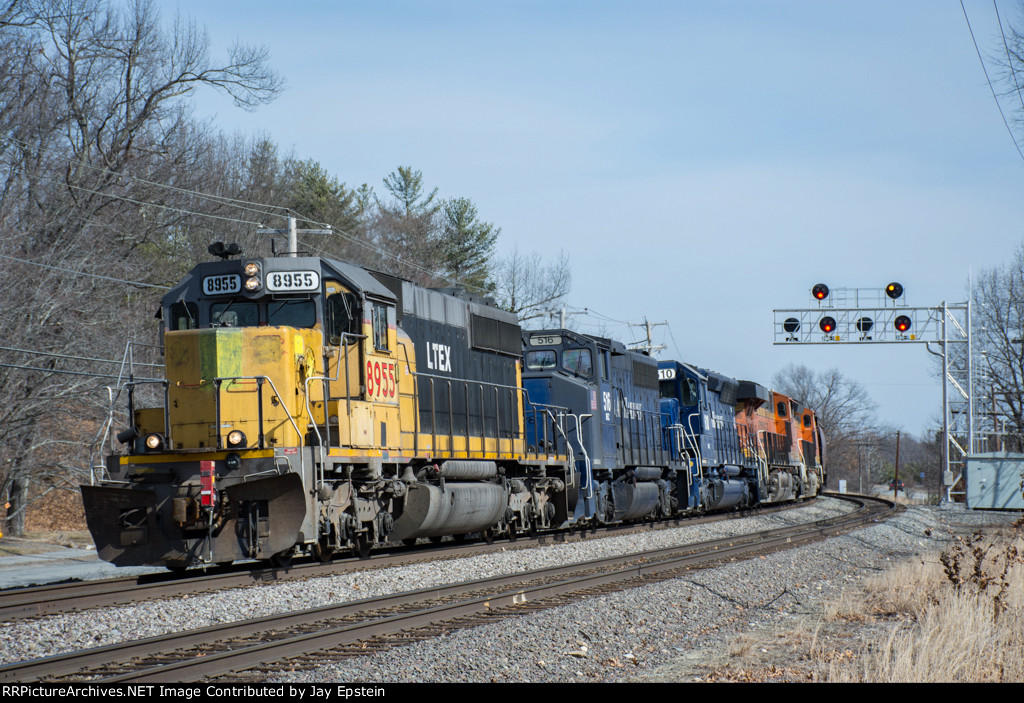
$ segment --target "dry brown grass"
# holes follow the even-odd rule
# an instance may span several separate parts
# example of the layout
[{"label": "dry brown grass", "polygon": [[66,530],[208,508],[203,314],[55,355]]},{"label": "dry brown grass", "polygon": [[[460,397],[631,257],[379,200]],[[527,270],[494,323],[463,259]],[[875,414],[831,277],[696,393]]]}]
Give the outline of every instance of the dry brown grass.
[{"label": "dry brown grass", "polygon": [[826,606],[823,617],[825,626],[841,622],[866,629],[864,640],[858,651],[837,652],[816,638],[810,648],[811,660],[827,665],[827,680],[841,682],[1024,682],[1024,580],[1024,538],[1021,521],[1012,529],[985,538],[981,534],[956,539],[953,547],[934,559],[900,566],[869,582],[861,594],[847,596]]}]

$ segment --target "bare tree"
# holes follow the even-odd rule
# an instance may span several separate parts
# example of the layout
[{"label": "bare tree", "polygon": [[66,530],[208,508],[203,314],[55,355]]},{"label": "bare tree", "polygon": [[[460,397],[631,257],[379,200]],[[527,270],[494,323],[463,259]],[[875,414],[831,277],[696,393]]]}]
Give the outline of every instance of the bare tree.
[{"label": "bare tree", "polygon": [[522,325],[546,316],[551,309],[560,305],[571,290],[572,278],[568,255],[563,250],[555,260],[545,262],[538,253],[524,254],[515,246],[510,254],[498,260],[493,269],[493,273],[498,303],[502,308],[518,314]]},{"label": "bare tree", "polygon": [[1018,451],[1024,449],[1024,245],[1020,245],[1008,263],[982,272],[974,282],[972,325],[973,344],[979,372],[977,386],[983,401],[984,412],[1002,425],[1003,449]]},{"label": "bare tree", "polygon": [[0,152],[5,168],[0,200],[0,225],[9,235],[0,239],[0,260],[5,280],[19,283],[0,288],[0,325],[8,339],[0,372],[0,500],[10,495],[16,528],[27,498],[27,481],[56,480],[70,466],[86,472],[88,442],[101,415],[100,389],[113,367],[100,360],[120,357],[125,341],[144,333],[140,324],[151,319],[152,294],[140,286],[168,281],[175,273],[160,256],[192,230],[198,216],[224,209],[226,201],[200,198],[195,191],[223,188],[235,196],[238,183],[222,175],[233,171],[211,160],[228,153],[207,126],[192,120],[187,97],[205,85],[230,94],[240,106],[251,108],[273,98],[282,83],[266,66],[266,51],[238,45],[220,66],[209,57],[207,36],[179,18],[167,30],[151,1],[137,0],[124,6],[103,0],[39,0],[8,4],[0,13]]},{"label": "bare tree", "polygon": [[1024,2],[1018,0],[1016,18],[1008,24],[1006,30],[1002,32],[1000,39],[993,53],[993,57],[1002,69],[1001,82],[1003,91],[1010,99],[1012,104],[1016,105],[1016,121],[1019,133],[1024,123],[1024,67]]},{"label": "bare tree", "polygon": [[774,376],[773,385],[779,391],[812,408],[818,424],[825,436],[830,464],[828,468],[829,476],[856,477],[861,467],[862,451],[865,447],[878,448],[882,436],[878,431],[875,413],[876,406],[862,385],[846,376],[837,368],[818,373],[805,365],[790,364]]}]

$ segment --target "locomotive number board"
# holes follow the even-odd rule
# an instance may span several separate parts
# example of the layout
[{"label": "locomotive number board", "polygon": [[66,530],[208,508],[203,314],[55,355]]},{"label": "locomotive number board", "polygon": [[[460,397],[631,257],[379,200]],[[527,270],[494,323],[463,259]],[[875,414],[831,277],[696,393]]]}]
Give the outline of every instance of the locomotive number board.
[{"label": "locomotive number board", "polygon": [[271,272],[266,275],[266,287],[268,291],[273,292],[314,291],[320,289],[320,276],[318,271],[287,271]]},{"label": "locomotive number board", "polygon": [[218,275],[208,276],[203,279],[202,288],[204,295],[219,295],[236,293],[241,290],[241,277],[236,274],[228,274],[226,275]]}]

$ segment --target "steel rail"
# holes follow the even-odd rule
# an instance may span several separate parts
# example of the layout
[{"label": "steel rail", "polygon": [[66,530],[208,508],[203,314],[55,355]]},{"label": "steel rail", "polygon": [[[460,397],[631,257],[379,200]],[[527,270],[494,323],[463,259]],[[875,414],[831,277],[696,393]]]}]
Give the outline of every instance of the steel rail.
[{"label": "steel rail", "polygon": [[[877,517],[878,510],[863,506],[854,513],[751,534],[579,563],[486,579],[445,587],[436,587],[261,618],[50,657],[0,667],[0,681],[21,681],[81,675],[103,677],[104,681],[173,681],[200,679],[337,646],[504,608],[639,578],[739,556],[752,550],[760,552],[802,544],[853,529]],[[203,653],[180,661],[106,677],[112,662],[202,647]],[[340,625],[322,624],[320,631],[288,635],[287,629],[417,605],[421,606],[415,611]],[[254,637],[272,631],[280,634],[280,640],[253,645],[231,644],[236,649],[228,652],[209,651],[213,643]],[[895,510],[893,503],[884,502],[885,510]],[[84,670],[100,666],[90,674]],[[439,598],[450,601],[436,605]]]},{"label": "steel rail", "polygon": [[696,517],[669,518],[657,523],[606,526],[601,528],[543,533],[535,537],[522,535],[513,540],[495,540],[493,544],[475,543],[436,546],[420,545],[414,548],[399,547],[374,551],[367,559],[347,558],[327,562],[294,563],[287,567],[274,567],[265,562],[191,570],[186,573],[158,573],[139,576],[6,589],[0,590],[0,621],[7,622],[17,619],[38,617],[77,610],[234,588],[240,588],[282,580],[289,580],[348,573],[359,570],[383,568],[422,561],[473,555],[495,551],[588,539],[600,536],[611,536],[747,517],[806,506],[808,502],[763,507],[750,511],[720,513]]}]

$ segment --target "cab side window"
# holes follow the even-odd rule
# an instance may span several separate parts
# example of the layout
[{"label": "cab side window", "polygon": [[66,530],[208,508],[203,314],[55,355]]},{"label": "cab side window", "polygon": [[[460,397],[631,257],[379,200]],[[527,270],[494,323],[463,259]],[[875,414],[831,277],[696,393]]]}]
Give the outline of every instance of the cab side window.
[{"label": "cab side window", "polygon": [[388,311],[386,305],[379,303],[373,303],[372,318],[374,345],[375,349],[380,350],[388,350]]},{"label": "cab side window", "polygon": [[[340,292],[330,295],[327,300],[328,333],[331,344],[341,344],[343,334],[355,335],[360,333],[359,326],[360,319],[356,295],[350,292]],[[345,343],[349,344],[355,342],[354,338],[346,338]]]}]

